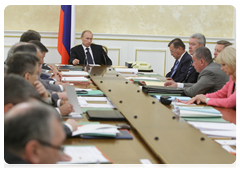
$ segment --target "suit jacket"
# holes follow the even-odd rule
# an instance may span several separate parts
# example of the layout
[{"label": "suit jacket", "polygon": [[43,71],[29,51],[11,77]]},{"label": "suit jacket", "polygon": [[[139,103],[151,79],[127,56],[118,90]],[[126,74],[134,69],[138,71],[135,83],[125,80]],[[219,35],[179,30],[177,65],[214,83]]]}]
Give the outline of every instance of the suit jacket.
[{"label": "suit jacket", "polygon": [[[177,68],[176,71],[172,77],[172,79],[176,82],[182,82],[184,79],[187,73],[187,71],[191,61],[192,61],[192,58],[186,51],[184,55],[183,55]],[[176,60],[170,72],[166,74],[166,77],[171,77],[172,73],[173,73],[175,64],[177,60]]]},{"label": "suit jacket", "polygon": [[195,83],[184,83],[184,94],[187,96],[193,97],[197,95],[198,94],[202,94],[211,93],[216,91],[222,88],[226,83],[229,79],[229,77],[226,73],[219,69],[222,67],[219,64],[212,62],[202,70],[198,77],[198,81]]},{"label": "suit jacket", "polygon": [[30,164],[30,163],[17,156],[9,151],[8,149],[4,148],[4,158],[6,163],[11,164]]},{"label": "suit jacket", "polygon": [[191,68],[189,75],[187,74],[190,66],[192,64],[190,64],[186,72],[186,75],[183,81],[181,82],[186,83],[196,83],[198,79],[199,73],[197,72],[196,71],[194,67]]},{"label": "suit jacket", "polygon": [[49,84],[49,81],[51,80],[44,80],[40,78],[38,80],[42,83],[47,90],[53,90],[51,91],[61,92],[61,89],[59,85],[51,84]]},{"label": "suit jacket", "polygon": [[[91,44],[91,47],[95,64],[104,65],[112,65],[112,61],[111,60],[107,55],[105,51],[103,49],[101,45]],[[86,58],[86,53],[85,53],[82,45],[78,45],[74,47],[70,50],[70,53],[69,64],[72,64],[72,61],[75,59],[77,59],[81,62],[78,64],[85,64],[87,63]],[[104,55],[106,59],[106,64],[105,62]]]},{"label": "suit jacket", "polygon": [[219,107],[232,108],[236,110],[236,88],[235,83],[230,77],[229,81],[223,87],[220,91],[219,89],[218,91],[213,93],[207,94],[206,95],[207,98],[210,98],[207,103],[207,105],[210,105]]},{"label": "suit jacket", "polygon": [[64,123],[63,125],[64,129],[67,139],[68,138],[72,137],[72,133],[70,129],[68,127],[68,125],[67,127]]}]

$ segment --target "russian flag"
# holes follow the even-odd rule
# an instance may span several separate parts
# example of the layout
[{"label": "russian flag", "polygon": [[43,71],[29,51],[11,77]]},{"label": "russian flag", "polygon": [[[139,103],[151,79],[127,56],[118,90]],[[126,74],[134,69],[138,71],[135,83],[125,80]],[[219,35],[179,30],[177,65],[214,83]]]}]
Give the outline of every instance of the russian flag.
[{"label": "russian flag", "polygon": [[58,51],[61,56],[61,64],[68,64],[68,62],[70,55],[70,50],[74,45],[75,47],[75,6],[73,5],[61,5],[60,18],[59,26],[58,43]]}]

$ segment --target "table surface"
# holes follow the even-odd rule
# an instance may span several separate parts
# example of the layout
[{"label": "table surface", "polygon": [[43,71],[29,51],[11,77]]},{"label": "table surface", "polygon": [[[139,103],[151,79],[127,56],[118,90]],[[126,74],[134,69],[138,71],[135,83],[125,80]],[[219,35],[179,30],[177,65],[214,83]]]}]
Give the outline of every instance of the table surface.
[{"label": "table surface", "polygon": [[[161,158],[169,155],[159,154],[159,152],[159,147],[152,146],[151,141],[146,134],[141,123],[142,122],[136,123],[127,115],[124,109],[124,113],[120,110],[127,119],[126,121],[99,121],[97,122],[115,125],[118,123],[125,123],[131,125],[130,133],[132,134],[133,138],[132,140],[120,139],[93,139],[71,138],[65,140],[64,144],[69,145],[94,145],[98,147],[114,164],[141,164],[140,159],[148,159],[152,163],[156,164],[167,163],[175,163],[174,161],[163,158]],[[105,70],[110,68],[101,67],[96,68],[94,67],[91,73],[91,77],[94,82],[89,85],[82,85],[76,84],[75,87],[82,88],[89,88],[95,90],[99,89],[103,91],[111,100],[116,98],[111,98],[111,95],[107,92],[105,87],[109,86],[113,89],[118,86],[119,83],[116,77],[120,77],[122,75],[116,76],[116,72],[112,71],[110,72]],[[236,124],[236,111],[230,109],[214,107],[218,110],[223,114],[223,119]],[[178,124],[172,127],[179,126],[181,129],[183,124],[186,129],[190,131],[197,131],[196,129],[190,126],[185,127],[186,125],[181,122],[185,122],[183,119],[175,121],[179,121]],[[216,150],[217,152],[226,154],[226,158],[231,157],[228,159],[232,160],[234,158],[228,153],[226,153],[217,147]],[[161,104],[160,108],[164,110],[171,112],[171,106],[166,106]],[[75,119],[78,121],[89,121],[84,113],[84,119]],[[140,98],[146,98],[149,100],[150,95],[142,95]],[[119,90],[118,95],[124,91],[125,91],[125,88]],[[173,150],[168,150],[169,154],[174,154]],[[172,133],[172,130],[167,129],[166,132],[168,133]],[[181,158],[178,159],[177,163],[181,163]],[[129,84],[129,87],[134,88],[133,85]],[[145,118],[146,120],[152,116],[147,116]],[[107,80],[107,85],[102,86]],[[100,79],[105,82],[101,83],[99,81]],[[118,83],[118,84],[111,84],[111,82]],[[164,150],[164,146],[160,149],[160,150]],[[172,141],[169,141],[170,145],[172,144]],[[140,105],[142,101],[139,99]],[[195,148],[198,146],[193,144]],[[219,144],[213,144],[215,150],[215,145]],[[182,163],[186,163],[184,159]],[[146,115],[150,113],[144,113]],[[162,134],[165,138],[167,137]],[[120,106],[116,108],[121,108]],[[151,133],[152,131],[147,132]],[[177,131],[177,129],[174,130]]]}]

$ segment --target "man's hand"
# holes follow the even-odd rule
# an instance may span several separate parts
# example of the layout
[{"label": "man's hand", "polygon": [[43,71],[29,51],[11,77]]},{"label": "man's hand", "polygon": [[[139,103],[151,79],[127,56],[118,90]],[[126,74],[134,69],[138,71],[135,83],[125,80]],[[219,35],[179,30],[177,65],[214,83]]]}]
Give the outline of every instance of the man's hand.
[{"label": "man's hand", "polygon": [[47,65],[51,68],[51,71],[55,74],[57,74],[58,70],[55,66],[51,65]]},{"label": "man's hand", "polygon": [[37,91],[40,95],[40,96],[45,98],[49,97],[48,94],[48,93],[44,86],[43,85],[40,81],[36,80],[33,84]]},{"label": "man's hand", "polygon": [[177,83],[173,81],[172,82],[171,80],[166,82],[165,81],[164,86],[174,87],[177,87]]},{"label": "man's hand", "polygon": [[57,82],[61,82],[62,80],[61,76],[59,74],[55,74],[55,73],[49,78],[54,78]]},{"label": "man's hand", "polygon": [[66,122],[67,123],[71,125],[73,129],[73,131],[77,130],[78,125],[77,122],[73,119],[67,119]]},{"label": "man's hand", "polygon": [[68,100],[67,94],[65,90],[64,92],[59,92],[57,93],[60,100],[61,99]]},{"label": "man's hand", "polygon": [[199,95],[198,95],[194,97],[186,103],[189,104],[193,104],[195,102],[198,104],[202,103],[200,102],[205,103],[206,102],[206,98],[207,98],[205,95],[201,94]]},{"label": "man's hand", "polygon": [[74,59],[72,62],[74,66],[75,65],[79,64],[79,60],[78,59]]},{"label": "man's hand", "polygon": [[59,160],[60,161],[71,161],[72,158],[68,155],[64,153],[60,155]]},{"label": "man's hand", "polygon": [[74,112],[73,107],[67,100],[64,104],[59,107],[58,107],[61,113],[61,116],[66,116],[70,114],[72,112]]}]

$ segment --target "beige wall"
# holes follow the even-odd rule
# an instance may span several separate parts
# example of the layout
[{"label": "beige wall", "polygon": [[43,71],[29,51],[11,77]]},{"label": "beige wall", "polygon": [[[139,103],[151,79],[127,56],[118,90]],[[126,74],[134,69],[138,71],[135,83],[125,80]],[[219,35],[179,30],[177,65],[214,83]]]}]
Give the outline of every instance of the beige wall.
[{"label": "beige wall", "polygon": [[[94,33],[134,34],[159,35],[189,36],[193,33],[198,32],[202,33],[207,37],[213,37],[234,38],[233,35],[234,27],[233,29],[234,7],[232,6],[220,6],[216,5],[212,6],[164,6],[158,5],[140,6],[136,5],[132,6],[99,6],[95,5],[91,6],[76,5],[76,32],[81,32],[86,29],[90,29]],[[39,6],[18,6],[12,5],[6,7],[4,13],[4,30],[24,30],[33,29],[39,31],[52,31],[57,32],[58,30],[60,7],[59,5]]]}]

